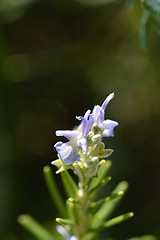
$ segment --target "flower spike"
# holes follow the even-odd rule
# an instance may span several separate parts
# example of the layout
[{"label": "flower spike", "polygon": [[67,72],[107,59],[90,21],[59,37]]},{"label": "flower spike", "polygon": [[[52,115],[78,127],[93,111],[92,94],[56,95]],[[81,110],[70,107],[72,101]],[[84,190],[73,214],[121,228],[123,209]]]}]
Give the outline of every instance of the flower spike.
[{"label": "flower spike", "polygon": [[[109,156],[108,151],[104,149],[103,155],[99,146],[102,145],[102,137],[113,137],[114,133],[113,131],[116,126],[118,126],[118,122],[109,119],[105,120],[105,111],[106,107],[111,100],[114,96],[114,93],[110,93],[101,106],[97,105],[94,106],[92,113],[91,114],[91,110],[87,110],[84,116],[77,116],[76,118],[81,121],[79,125],[76,129],[72,130],[57,130],[56,133],[57,136],[63,136],[69,141],[65,143],[58,141],[54,146],[58,153],[60,160],[64,163],[62,164],[71,165],[76,162],[83,162],[85,167],[92,166],[91,175],[95,175],[97,170],[96,162],[92,161],[93,157],[101,158]],[[63,168],[57,172],[65,169],[63,165]]]}]

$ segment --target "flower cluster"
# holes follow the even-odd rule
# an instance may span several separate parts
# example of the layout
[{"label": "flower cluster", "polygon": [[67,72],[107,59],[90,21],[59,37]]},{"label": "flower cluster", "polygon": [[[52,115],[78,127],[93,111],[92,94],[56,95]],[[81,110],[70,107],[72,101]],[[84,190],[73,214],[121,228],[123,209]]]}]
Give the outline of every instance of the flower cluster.
[{"label": "flower cluster", "polygon": [[51,163],[57,166],[62,168],[57,172],[67,169],[71,165],[77,162],[83,162],[85,167],[89,164],[95,162],[99,162],[99,158],[104,158],[108,156],[112,153],[112,149],[104,149],[104,145],[102,142],[102,137],[113,137],[114,135],[113,129],[119,124],[117,122],[109,119],[105,120],[105,111],[106,107],[110,101],[114,97],[114,93],[110,93],[101,106],[98,105],[94,106],[92,113],[89,109],[85,114],[84,117],[80,116],[75,118],[81,121],[79,125],[76,129],[72,130],[57,130],[56,133],[57,136],[63,136],[68,139],[68,142],[64,143],[60,141],[53,146],[57,149],[59,159]]}]

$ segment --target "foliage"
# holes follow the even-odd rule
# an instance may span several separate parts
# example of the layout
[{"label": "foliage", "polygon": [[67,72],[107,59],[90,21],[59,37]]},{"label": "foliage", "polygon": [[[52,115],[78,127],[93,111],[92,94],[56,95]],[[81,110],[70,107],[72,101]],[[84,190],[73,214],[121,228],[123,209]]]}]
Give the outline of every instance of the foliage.
[{"label": "foliage", "polygon": [[[80,115],[77,119],[81,121],[78,127],[74,128],[74,130],[57,130],[55,135],[66,137],[69,141],[65,143],[58,142],[54,145],[58,153],[58,159],[52,162],[58,169],[57,174],[61,173],[64,189],[69,198],[66,201],[66,207],[54,179],[52,172],[49,166],[44,167],[44,174],[47,186],[49,190],[52,200],[61,214],[62,218],[56,218],[56,222],[58,223],[57,230],[66,240],[95,240],[100,238],[99,234],[103,229],[107,229],[127,220],[129,218],[133,217],[133,212],[126,213],[116,217],[110,218],[126,192],[128,188],[128,183],[124,181],[119,183],[109,196],[96,201],[96,197],[102,187],[112,179],[107,175],[111,166],[111,162],[103,159],[111,155],[114,150],[106,149],[101,137],[114,137],[113,129],[119,124],[117,122],[109,119],[104,120],[104,115],[106,107],[110,101],[114,97],[114,93],[111,93],[105,100],[101,106],[97,105],[94,107],[92,113],[89,109],[82,118]],[[18,218],[19,223],[32,233],[39,240],[53,240],[57,238],[42,227],[31,217],[26,215],[23,215]],[[67,169],[71,169],[77,177],[77,184],[67,171]]]},{"label": "foliage", "polygon": [[159,35],[160,33],[160,2],[157,0],[141,0],[144,10],[143,9],[143,14],[141,22],[140,36],[140,40],[143,46],[146,47],[147,45],[149,36],[150,28],[153,26],[155,30],[156,30]]}]

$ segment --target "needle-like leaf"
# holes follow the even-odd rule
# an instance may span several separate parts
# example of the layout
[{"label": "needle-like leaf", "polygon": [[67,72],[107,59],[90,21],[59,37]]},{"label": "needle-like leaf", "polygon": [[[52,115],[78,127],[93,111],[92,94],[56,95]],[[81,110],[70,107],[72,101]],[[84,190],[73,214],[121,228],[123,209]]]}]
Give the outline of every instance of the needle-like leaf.
[{"label": "needle-like leaf", "polygon": [[[120,197],[108,202],[104,203],[102,206],[93,217],[91,225],[91,228],[96,228],[100,227],[104,220],[108,219],[117,206],[120,202],[123,196],[124,195],[120,196]],[[124,193],[127,191],[128,187],[128,183],[124,181],[122,183],[121,181],[113,191],[112,194],[115,194],[121,191]]]},{"label": "needle-like leaf", "polygon": [[41,240],[56,240],[56,238],[45,228],[38,223],[34,218],[29,215],[20,215],[18,218],[18,220],[19,224],[20,224],[32,234],[36,239]]},{"label": "needle-like leaf", "polygon": [[65,171],[61,173],[62,180],[64,187],[64,188],[68,197],[75,198],[78,192],[78,188],[75,182],[71,176],[67,171]]},{"label": "needle-like leaf", "polygon": [[52,200],[57,208],[61,214],[62,216],[66,217],[67,215],[65,207],[65,204],[57,187],[57,184],[56,183],[50,167],[49,166],[45,166],[43,170],[46,183]]}]

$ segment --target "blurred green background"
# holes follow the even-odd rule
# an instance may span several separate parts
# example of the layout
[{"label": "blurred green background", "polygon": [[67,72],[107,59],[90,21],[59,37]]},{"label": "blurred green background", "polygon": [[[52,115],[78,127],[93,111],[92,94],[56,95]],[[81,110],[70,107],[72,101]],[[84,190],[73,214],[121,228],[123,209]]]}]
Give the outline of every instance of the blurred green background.
[{"label": "blurred green background", "polygon": [[[115,99],[108,105],[106,117],[117,121],[121,124],[115,129],[115,139],[105,139],[106,146],[115,150],[111,158],[113,165],[111,173],[112,180],[106,190],[105,196],[120,180],[127,180],[130,184],[130,188],[120,207],[115,214],[116,215],[129,211],[135,211],[135,217],[127,222],[115,227],[104,233],[104,237],[111,237],[122,240],[135,236],[147,234],[154,234],[160,239],[160,149],[159,145],[160,127],[160,40],[156,33],[151,31],[148,48],[144,50],[140,45],[138,35],[142,11],[141,4],[137,0],[132,9],[125,9],[124,1],[100,0],[46,0],[42,1],[30,0],[0,0],[0,7],[0,134],[0,240],[23,240],[34,239],[18,225],[17,218],[18,214],[28,213],[32,215],[39,221],[45,225],[49,222],[54,223],[57,212],[51,201],[44,182],[42,168],[56,158],[56,152],[53,146],[59,139],[55,135],[55,129],[70,129],[77,124],[76,115],[83,115],[88,108],[92,109],[95,104],[101,104],[107,95],[111,92],[115,91]],[[61,187],[60,177],[56,176],[61,192],[65,196]]]}]

